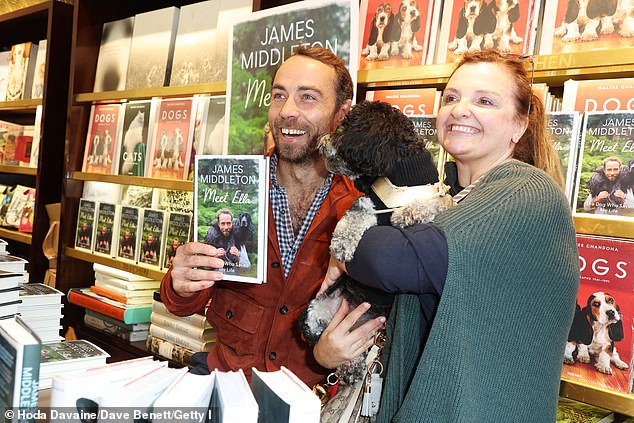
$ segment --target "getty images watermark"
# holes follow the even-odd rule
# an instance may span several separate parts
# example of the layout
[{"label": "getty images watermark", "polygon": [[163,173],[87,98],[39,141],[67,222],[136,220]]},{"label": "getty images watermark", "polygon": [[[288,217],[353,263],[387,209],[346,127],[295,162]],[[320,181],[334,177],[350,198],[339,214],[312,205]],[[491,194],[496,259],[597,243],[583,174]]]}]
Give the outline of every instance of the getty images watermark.
[{"label": "getty images watermark", "polygon": [[41,408],[36,410],[15,408],[3,410],[7,422],[50,421],[67,422],[71,421],[78,422],[110,422],[117,423],[129,421],[142,422],[169,422],[182,421],[203,423],[211,419],[217,412],[218,408],[187,408],[183,409],[173,408],[150,409],[144,408],[100,408],[96,410],[69,408]]}]

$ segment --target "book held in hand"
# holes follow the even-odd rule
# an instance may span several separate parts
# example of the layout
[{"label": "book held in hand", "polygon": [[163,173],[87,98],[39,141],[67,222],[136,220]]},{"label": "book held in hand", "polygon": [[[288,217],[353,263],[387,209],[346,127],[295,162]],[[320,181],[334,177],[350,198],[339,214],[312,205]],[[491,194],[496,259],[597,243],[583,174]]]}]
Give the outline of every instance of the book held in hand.
[{"label": "book held in hand", "polygon": [[254,283],[265,283],[267,210],[269,178],[268,173],[268,158],[261,156],[196,156],[194,188],[194,241],[204,242],[222,250],[223,254],[225,280]]}]

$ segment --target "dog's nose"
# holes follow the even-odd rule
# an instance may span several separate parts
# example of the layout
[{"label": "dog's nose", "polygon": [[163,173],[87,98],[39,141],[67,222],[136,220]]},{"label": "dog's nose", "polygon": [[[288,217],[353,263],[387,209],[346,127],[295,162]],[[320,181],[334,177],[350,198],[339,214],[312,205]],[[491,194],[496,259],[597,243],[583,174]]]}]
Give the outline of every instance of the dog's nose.
[{"label": "dog's nose", "polygon": [[614,319],[615,317],[615,311],[613,310],[610,310],[606,311],[606,314],[609,319]]},{"label": "dog's nose", "polygon": [[476,8],[475,6],[471,6],[470,9],[470,13],[473,14],[476,12]]}]

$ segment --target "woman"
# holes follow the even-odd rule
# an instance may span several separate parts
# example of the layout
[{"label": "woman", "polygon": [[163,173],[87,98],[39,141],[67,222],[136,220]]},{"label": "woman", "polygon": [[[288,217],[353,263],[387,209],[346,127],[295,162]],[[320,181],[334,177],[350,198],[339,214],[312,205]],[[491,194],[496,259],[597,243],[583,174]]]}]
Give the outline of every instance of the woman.
[{"label": "woman", "polygon": [[[343,271],[366,284],[399,293],[387,325],[388,342],[383,352],[386,369],[378,421],[429,422],[555,422],[560,373],[565,343],[573,315],[579,279],[579,269],[574,227],[563,191],[556,154],[546,138],[544,109],[539,99],[532,94],[530,81],[521,61],[487,51],[466,55],[447,82],[437,120],[439,142],[455,158],[460,186],[467,187],[454,198],[456,206],[437,216],[433,224],[416,226],[403,230],[391,227],[373,227],[363,235],[353,259],[346,264],[333,262],[324,286]],[[326,357],[316,348],[315,357],[326,367],[339,365],[335,356]]]}]

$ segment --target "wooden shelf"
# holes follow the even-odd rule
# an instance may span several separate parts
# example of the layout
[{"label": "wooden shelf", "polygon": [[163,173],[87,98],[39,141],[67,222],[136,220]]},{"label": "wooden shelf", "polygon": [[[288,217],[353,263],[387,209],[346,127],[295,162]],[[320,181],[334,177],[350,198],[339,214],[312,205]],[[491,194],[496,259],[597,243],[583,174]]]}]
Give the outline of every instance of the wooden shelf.
[{"label": "wooden shelf", "polygon": [[167,271],[164,271],[139,264],[130,263],[123,260],[111,258],[69,247],[65,247],[65,254],[70,257],[92,263],[97,263],[108,266],[139,275],[156,280],[161,280]]},{"label": "wooden shelf", "polygon": [[32,241],[32,236],[30,233],[18,232],[20,231],[4,228],[0,228],[0,238],[3,238],[19,242],[30,245]]},{"label": "wooden shelf", "polygon": [[142,89],[89,93],[78,93],[73,100],[77,103],[104,103],[117,102],[129,100],[146,99],[154,97],[170,97],[191,96],[197,94],[225,95],[226,81],[220,82],[189,85],[185,86],[165,87]]},{"label": "wooden shelf", "polygon": [[[623,48],[600,51],[589,51],[574,53],[535,56],[535,81],[544,82],[555,85],[569,79],[585,79],[612,78],[630,76],[634,69],[634,48]],[[408,67],[404,68],[362,70],[358,72],[358,83],[367,85],[369,87],[391,87],[411,85],[438,85],[446,83],[450,74],[454,69],[457,63],[440,64]]]},{"label": "wooden shelf", "polygon": [[609,215],[596,215],[588,214],[586,215],[577,215],[573,216],[577,233],[583,234],[613,237],[634,239],[634,222],[630,221],[624,221],[622,217]]},{"label": "wooden shelf", "polygon": [[0,165],[0,173],[6,173],[26,175],[33,175],[33,176],[37,175],[37,168],[32,167],[20,166]]},{"label": "wooden shelf", "polygon": [[25,100],[4,101],[0,102],[0,111],[15,111],[34,112],[38,105],[42,105],[42,99],[29,99]]},{"label": "wooden shelf", "polygon": [[598,387],[590,386],[574,381],[562,378],[560,386],[560,396],[572,399],[596,406],[602,407],[621,414],[629,416],[634,416],[634,395],[630,395],[608,390]]},{"label": "wooden shelf", "polygon": [[84,181],[93,181],[113,183],[125,185],[132,185],[183,191],[193,191],[193,182],[189,181],[168,179],[161,179],[144,177],[113,175],[100,174],[81,172],[72,172],[72,179]]}]

